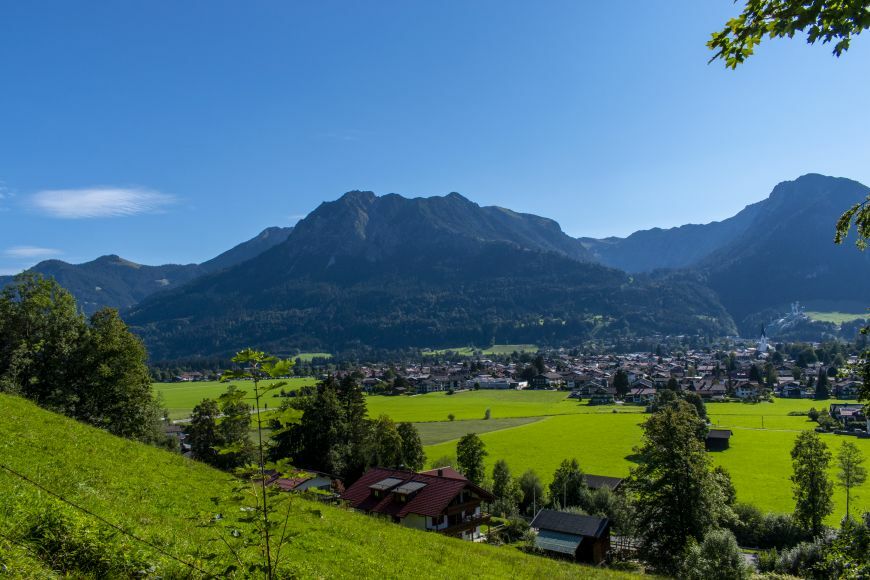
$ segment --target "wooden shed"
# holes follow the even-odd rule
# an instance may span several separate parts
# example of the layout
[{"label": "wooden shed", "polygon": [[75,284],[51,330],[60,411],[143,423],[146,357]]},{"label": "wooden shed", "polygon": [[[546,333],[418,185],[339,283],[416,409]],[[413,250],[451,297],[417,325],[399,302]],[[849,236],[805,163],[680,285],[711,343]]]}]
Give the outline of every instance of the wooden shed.
[{"label": "wooden shed", "polygon": [[705,446],[707,451],[723,451],[729,448],[730,440],[732,434],[732,430],[722,429],[710,429],[707,434],[705,441]]},{"label": "wooden shed", "polygon": [[597,565],[605,559],[610,548],[610,521],[606,518],[605,518],[544,509],[539,511],[530,525],[537,532],[535,543],[538,548],[547,552],[569,556],[578,561]]}]

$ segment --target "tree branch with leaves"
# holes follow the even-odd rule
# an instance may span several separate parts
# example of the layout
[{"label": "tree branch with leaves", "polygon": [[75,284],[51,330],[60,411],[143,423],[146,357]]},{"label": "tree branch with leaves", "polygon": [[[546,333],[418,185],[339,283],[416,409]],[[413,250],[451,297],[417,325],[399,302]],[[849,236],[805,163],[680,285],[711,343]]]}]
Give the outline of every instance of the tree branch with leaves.
[{"label": "tree branch with leaves", "polygon": [[741,14],[729,20],[721,31],[713,33],[707,46],[715,52],[709,61],[722,60],[728,68],[734,69],[754,53],[756,47],[766,38],[792,38],[799,32],[806,32],[808,44],[834,42],[833,54],[838,57],[848,50],[852,39],[870,26],[870,0],[749,0],[745,4]]}]

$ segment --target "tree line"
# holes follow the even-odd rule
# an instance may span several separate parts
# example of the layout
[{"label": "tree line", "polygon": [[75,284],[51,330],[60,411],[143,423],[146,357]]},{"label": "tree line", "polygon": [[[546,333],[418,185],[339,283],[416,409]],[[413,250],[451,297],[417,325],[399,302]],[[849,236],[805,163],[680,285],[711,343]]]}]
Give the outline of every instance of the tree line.
[{"label": "tree line", "polygon": [[15,394],[29,399],[43,407],[128,438],[171,446],[173,441],[165,436],[162,427],[163,409],[152,391],[145,349],[141,341],[129,331],[115,309],[104,308],[86,319],[70,293],[53,280],[25,272],[0,292],[0,392]]},{"label": "tree line", "polygon": [[[386,415],[373,419],[369,418],[364,394],[357,375],[348,374],[339,380],[331,375],[317,385],[310,394],[286,399],[267,424],[271,432],[267,452],[269,461],[289,460],[297,467],[328,473],[349,481],[355,480],[370,466],[419,470],[424,467],[425,457],[419,433],[411,423],[396,423]],[[232,386],[217,400],[205,399],[194,408],[191,421],[186,431],[195,458],[223,469],[233,469],[254,460],[254,448],[249,436],[250,408],[248,393]]]}]

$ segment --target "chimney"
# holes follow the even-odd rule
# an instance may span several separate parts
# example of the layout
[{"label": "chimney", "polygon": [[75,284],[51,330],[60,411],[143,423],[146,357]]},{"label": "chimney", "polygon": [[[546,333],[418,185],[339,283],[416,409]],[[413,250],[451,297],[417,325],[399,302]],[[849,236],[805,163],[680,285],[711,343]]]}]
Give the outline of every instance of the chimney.
[{"label": "chimney", "polygon": [[441,468],[439,468],[437,472],[437,476],[439,477],[443,477],[443,469]]}]

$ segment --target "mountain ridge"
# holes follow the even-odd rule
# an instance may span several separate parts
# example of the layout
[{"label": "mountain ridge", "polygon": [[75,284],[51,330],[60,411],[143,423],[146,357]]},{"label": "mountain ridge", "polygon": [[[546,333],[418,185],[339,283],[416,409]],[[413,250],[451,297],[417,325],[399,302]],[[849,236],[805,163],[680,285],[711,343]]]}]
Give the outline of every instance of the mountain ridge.
[{"label": "mountain ridge", "polygon": [[[254,237],[201,264],[167,264],[155,266],[139,264],[123,258],[115,254],[105,254],[85,263],[73,264],[55,259],[42,261],[26,271],[53,278],[72,293],[85,313],[90,314],[106,306],[122,310],[133,306],[152,294],[181,285],[203,275],[224,269],[251,258],[272,246],[285,240],[292,228],[269,227]],[[0,289],[14,280],[14,276],[0,276]]]},{"label": "mountain ridge", "polygon": [[712,335],[733,330],[733,322],[710,291],[688,278],[684,285],[665,287],[592,262],[577,240],[566,235],[554,221],[499,208],[483,208],[455,193],[444,197],[412,198],[355,191],[321,205],[298,224],[287,240],[253,259],[218,273],[204,276],[180,288],[147,299],[126,313],[128,320],[158,358],[232,351],[249,343],[279,351],[295,348],[341,349],[363,344],[381,348],[422,347],[497,340],[520,342],[560,342],[609,333],[689,332]]}]

